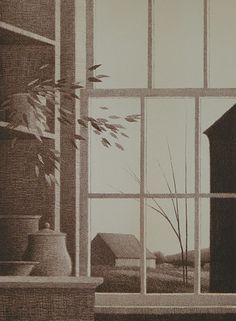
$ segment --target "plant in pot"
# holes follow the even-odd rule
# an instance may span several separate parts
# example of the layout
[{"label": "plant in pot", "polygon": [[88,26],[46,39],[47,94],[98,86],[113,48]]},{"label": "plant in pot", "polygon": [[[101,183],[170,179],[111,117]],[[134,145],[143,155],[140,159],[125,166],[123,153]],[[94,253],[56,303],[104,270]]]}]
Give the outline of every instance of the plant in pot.
[{"label": "plant in pot", "polygon": [[[75,92],[85,87],[79,82],[71,82],[65,79],[56,80],[45,78],[43,72],[50,65],[46,64],[40,67],[40,76],[29,82],[24,93],[18,93],[10,96],[1,104],[1,111],[6,113],[8,122],[8,128],[14,131],[17,127],[22,126],[28,130],[32,137],[37,143],[37,147],[31,155],[31,159],[26,159],[26,163],[34,164],[35,175],[40,179],[44,178],[49,187],[59,183],[55,177],[55,171],[59,171],[60,167],[60,153],[56,149],[49,146],[42,137],[44,136],[44,132],[50,130],[50,123],[54,123],[55,111],[55,107],[58,110],[57,119],[63,126],[74,126],[74,115],[63,105],[59,103],[59,96],[69,100],[73,100],[81,98]],[[89,116],[77,119],[78,125],[92,130],[95,135],[99,135],[101,143],[106,149],[112,146],[112,140],[114,140],[114,146],[122,151],[123,147],[119,142],[119,135],[129,137],[124,133],[125,129],[122,124],[115,124],[113,120],[119,118],[114,115],[111,115],[106,118],[95,118]],[[22,229],[16,230],[8,236],[9,240],[13,240],[13,234],[17,235],[20,234],[24,244],[23,244],[21,252],[17,254],[17,259],[19,260],[27,241],[27,235],[35,232],[35,227],[32,231]],[[68,136],[68,144],[72,144],[74,148],[78,148],[77,142],[85,140],[83,136],[77,134]],[[140,119],[140,114],[128,115],[119,120],[120,122],[135,123]],[[108,76],[99,74],[88,78],[89,82],[101,82],[103,78]],[[0,220],[0,229],[3,225],[3,230],[7,231],[8,229],[5,224],[6,220],[10,225],[9,216]],[[94,65],[88,69],[95,73],[101,65]],[[13,151],[18,139],[17,133],[12,140]],[[1,255],[1,248],[4,248],[5,237],[0,244],[0,257]],[[13,260],[16,253],[10,251],[11,255],[10,260]],[[106,132],[110,133],[111,140],[104,136]],[[4,257],[5,261],[10,258]],[[16,219],[14,225],[17,226]],[[15,239],[12,243],[16,244]]]},{"label": "plant in pot", "polygon": [[[37,154],[35,168],[35,172],[37,176],[42,173],[49,185],[57,183],[55,179],[54,171],[59,169],[60,153],[56,150],[52,148],[48,148],[41,138],[44,132],[50,130],[48,123],[53,120],[55,113],[55,106],[57,106],[59,111],[58,121],[67,126],[73,126],[72,114],[68,109],[59,103],[59,96],[70,100],[81,99],[74,91],[85,87],[79,82],[71,82],[65,79],[57,80],[55,83],[53,79],[44,79],[42,72],[40,76],[28,83],[26,92],[14,94],[9,97],[2,103],[0,111],[6,113],[8,117],[8,128],[14,129],[22,125],[28,128],[29,132],[34,135],[37,140],[41,143],[38,149]],[[101,135],[106,132],[110,132],[112,139],[116,140],[114,145],[122,151],[124,147],[117,142],[120,133],[125,137],[129,136],[124,134],[125,127],[120,124],[114,124],[110,119],[120,118],[113,115],[105,119],[101,118],[86,117],[77,120],[78,124],[86,128],[91,127],[94,133],[101,136],[101,143],[107,148],[111,146],[111,141]],[[123,121],[131,123],[139,121],[140,115],[138,114],[128,115],[123,118]],[[68,142],[72,144],[77,149],[77,140],[86,140],[80,135],[76,135],[68,137]],[[110,76],[99,74],[88,78],[88,82],[102,82],[102,78]],[[98,64],[89,68],[90,71],[96,71],[102,64]],[[46,64],[39,68],[41,72],[50,65]],[[12,142],[12,146],[16,145],[17,135]]]}]

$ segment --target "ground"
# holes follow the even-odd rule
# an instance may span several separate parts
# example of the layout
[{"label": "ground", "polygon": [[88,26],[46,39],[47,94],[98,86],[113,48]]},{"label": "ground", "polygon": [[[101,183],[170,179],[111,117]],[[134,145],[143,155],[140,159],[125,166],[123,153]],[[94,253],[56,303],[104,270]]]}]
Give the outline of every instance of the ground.
[{"label": "ground", "polygon": [[[193,287],[194,271],[193,267],[189,267],[189,281],[187,286],[183,285],[182,278],[182,268],[166,263],[158,265],[156,269],[148,268],[147,275],[147,293],[193,293]],[[135,267],[116,267],[94,266],[92,269],[92,276],[96,276],[103,277],[104,281],[102,285],[97,288],[97,292],[118,292],[135,293],[140,292],[140,277],[139,268]],[[209,271],[202,271],[201,276],[201,285],[203,293],[208,291],[209,277]]]}]

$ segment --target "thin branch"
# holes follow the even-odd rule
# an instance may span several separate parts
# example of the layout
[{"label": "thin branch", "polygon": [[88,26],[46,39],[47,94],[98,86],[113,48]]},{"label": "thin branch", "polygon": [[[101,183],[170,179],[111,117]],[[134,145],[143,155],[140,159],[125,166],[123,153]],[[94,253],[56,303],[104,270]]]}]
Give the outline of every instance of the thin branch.
[{"label": "thin branch", "polygon": [[[188,281],[188,202],[186,198],[185,199],[185,259],[186,277],[186,284]],[[188,175],[187,177],[188,172],[187,155],[187,120],[185,120],[185,194],[187,194],[187,190],[188,190],[187,185],[187,181]]]}]

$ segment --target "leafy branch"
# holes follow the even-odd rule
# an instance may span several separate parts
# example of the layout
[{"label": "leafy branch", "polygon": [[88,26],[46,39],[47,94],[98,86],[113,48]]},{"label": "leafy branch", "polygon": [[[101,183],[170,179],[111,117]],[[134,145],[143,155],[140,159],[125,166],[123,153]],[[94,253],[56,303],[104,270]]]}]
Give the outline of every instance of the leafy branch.
[{"label": "leafy branch", "polygon": [[[54,119],[56,106],[59,114],[57,119],[61,124],[69,128],[74,125],[73,113],[65,107],[60,104],[60,98],[64,98],[71,101],[77,100],[81,97],[74,92],[85,87],[79,82],[71,82],[64,78],[56,81],[52,79],[45,79],[43,72],[50,64],[45,64],[39,68],[39,76],[27,84],[26,92],[27,98],[27,104],[20,109],[16,108],[12,108],[10,95],[1,105],[0,111],[8,113],[9,122],[8,127],[14,129],[20,125],[24,125],[35,137],[40,143],[36,156],[35,173],[37,177],[43,172],[46,182],[50,185],[57,183],[55,177],[55,170],[59,171],[60,165],[60,154],[57,150],[48,148],[42,139],[44,131],[50,131],[47,122]],[[108,148],[113,145],[123,152],[124,148],[118,141],[121,136],[128,138],[129,137],[125,132],[126,128],[121,124],[114,123],[114,120],[124,121],[130,123],[134,123],[140,120],[140,114],[134,114],[132,115],[127,115],[123,118],[116,115],[110,115],[106,118],[102,118],[84,117],[77,119],[78,125],[88,129],[92,129],[95,134],[101,136],[101,143],[104,147]],[[87,140],[81,134],[71,134],[68,138],[73,147],[78,149],[77,142]],[[102,79],[109,76],[102,74],[98,74],[88,78],[88,82],[102,82]],[[102,64],[90,66],[89,71],[95,72]],[[30,122],[30,114],[34,116],[35,122],[32,126]],[[110,134],[111,139],[107,139],[104,135],[106,133]],[[108,107],[102,106],[100,109],[109,110]],[[16,139],[15,137],[12,146],[15,146]]]}]

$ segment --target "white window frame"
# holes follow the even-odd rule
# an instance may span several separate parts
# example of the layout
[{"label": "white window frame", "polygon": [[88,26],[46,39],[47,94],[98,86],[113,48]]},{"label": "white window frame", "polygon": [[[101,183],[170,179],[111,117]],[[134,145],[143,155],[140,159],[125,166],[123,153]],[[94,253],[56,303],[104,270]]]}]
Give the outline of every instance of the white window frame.
[{"label": "white window frame", "polygon": [[[89,199],[111,198],[120,199],[124,198],[129,199],[140,198],[140,239],[142,246],[141,271],[141,293],[96,293],[95,300],[95,312],[100,313],[142,313],[146,314],[163,313],[236,313],[236,294],[200,293],[200,274],[201,270],[200,259],[200,213],[199,204],[201,199],[214,197],[223,198],[236,198],[236,193],[222,193],[216,194],[200,192],[200,109],[200,99],[206,97],[213,97],[236,98],[236,89],[224,88],[208,88],[208,43],[207,39],[208,9],[208,0],[202,0],[204,4],[204,53],[203,57],[204,63],[204,84],[203,88],[161,89],[152,88],[152,14],[153,0],[146,0],[148,4],[148,81],[147,88],[133,89],[94,89],[91,83],[81,92],[80,109],[80,117],[88,114],[89,98],[114,97],[135,97],[140,99],[141,112],[140,155],[140,177],[141,181],[139,194],[89,193],[88,188],[88,144],[82,144],[77,156],[78,165],[77,172],[77,196],[80,200],[77,210],[79,214],[78,228],[80,232],[78,238],[78,252],[77,273],[81,276],[90,276],[90,221],[88,207]],[[145,101],[146,97],[185,98],[194,98],[195,102],[195,188],[194,193],[182,194],[146,194],[144,186],[145,164],[145,143],[144,139],[145,127]],[[146,287],[146,249],[145,200],[150,197],[161,198],[177,197],[194,199],[195,205],[195,259],[194,292],[187,294],[178,293],[170,294],[147,294]],[[86,63],[87,67],[93,65],[94,60],[93,53],[93,0],[86,0]],[[77,2],[77,21],[81,16],[81,6]],[[84,136],[89,137],[86,129],[80,128]],[[77,60],[81,59],[81,51],[78,49]],[[82,36],[81,30],[76,33]],[[79,36],[77,46],[79,47]]]}]

